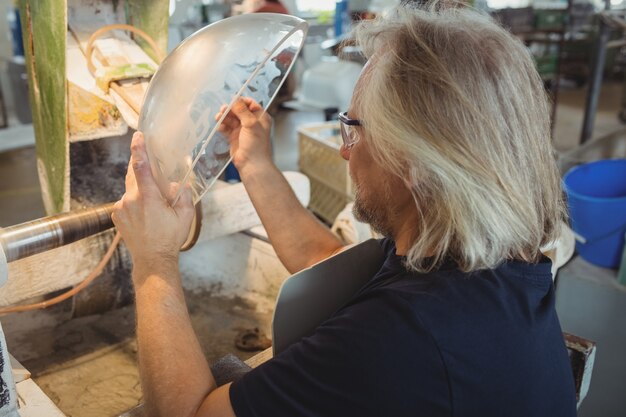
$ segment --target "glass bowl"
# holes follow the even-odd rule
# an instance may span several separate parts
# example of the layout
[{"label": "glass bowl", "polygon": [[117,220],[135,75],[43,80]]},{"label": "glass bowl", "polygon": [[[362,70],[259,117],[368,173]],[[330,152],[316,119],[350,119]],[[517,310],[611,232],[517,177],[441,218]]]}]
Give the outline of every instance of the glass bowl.
[{"label": "glass bowl", "polygon": [[[174,205],[180,194],[169,196],[170,183],[190,184],[196,204],[221,174],[231,159],[228,140],[217,130],[235,100],[240,97],[251,97],[267,110],[292,67],[303,45],[308,27],[306,22],[293,16],[267,13],[258,13],[237,16],[218,21],[198,31],[185,40],[166,57],[153,77],[145,97],[139,120],[139,130],[143,132],[153,174],[163,195]],[[223,117],[216,121],[215,117],[222,105],[228,105]]]}]

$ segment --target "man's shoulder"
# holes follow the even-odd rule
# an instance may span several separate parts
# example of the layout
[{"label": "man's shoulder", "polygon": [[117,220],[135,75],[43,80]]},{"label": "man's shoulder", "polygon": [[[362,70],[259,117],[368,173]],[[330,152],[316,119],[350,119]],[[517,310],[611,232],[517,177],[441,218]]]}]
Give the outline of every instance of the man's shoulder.
[{"label": "man's shoulder", "polygon": [[444,268],[428,273],[420,273],[408,271],[398,271],[379,280],[374,279],[353,301],[366,303],[372,309],[374,305],[392,312],[397,311],[408,317],[401,309],[409,309],[414,317],[418,318],[428,327],[453,327],[459,323],[465,323],[468,318],[476,318],[478,328],[485,323],[491,323],[513,317],[520,313],[521,305],[541,306],[550,300],[552,281],[548,265],[536,265],[516,263],[505,263],[496,268],[467,273],[453,267]]}]

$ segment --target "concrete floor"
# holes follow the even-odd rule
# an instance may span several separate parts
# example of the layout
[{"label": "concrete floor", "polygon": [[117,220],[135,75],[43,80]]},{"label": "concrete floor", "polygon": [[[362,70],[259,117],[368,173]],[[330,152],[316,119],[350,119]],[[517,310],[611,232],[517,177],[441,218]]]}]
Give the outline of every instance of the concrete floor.
[{"label": "concrete floor", "polygon": [[[134,306],[128,306],[102,314],[70,319],[71,305],[67,302],[43,311],[22,313],[1,318],[9,350],[32,374],[35,381],[41,388],[68,417],[114,417],[138,405],[142,398],[137,362],[137,347],[134,332],[135,323]],[[234,340],[241,331],[258,328],[266,335],[271,335],[271,312],[260,312],[252,305],[241,299],[217,297],[209,293],[187,292],[186,297],[194,329],[210,363],[230,353],[245,361],[256,353],[236,350]]]},{"label": "concrete floor", "polygon": [[[586,88],[581,89],[566,85],[560,89],[559,94],[554,133],[554,146],[559,151],[566,151],[576,148],[580,142],[585,102],[587,94]],[[626,128],[619,120],[617,115],[621,106],[623,83],[613,81],[604,83],[601,90],[593,133],[591,140],[597,139]]]},{"label": "concrete floor", "polygon": [[[136,366],[136,343],[134,337],[134,312],[132,306],[116,310],[109,313],[70,320],[71,307],[68,302],[47,311],[2,317],[2,321],[12,354],[32,371],[34,379],[68,416],[115,416],[137,404],[142,399]],[[42,216],[44,212],[39,192],[33,143],[32,130],[29,126],[19,126],[0,131],[0,227],[15,224]],[[210,361],[232,352],[244,359],[250,354],[237,351],[232,341],[239,329],[257,327],[269,332],[270,314],[261,314],[241,300],[224,299],[206,294],[187,294],[193,323]],[[324,121],[321,112],[280,111],[275,117],[274,144],[274,157],[281,170],[297,170],[298,149],[295,130],[299,124]],[[560,96],[555,131],[555,147],[560,151],[569,150],[577,146],[581,129],[585,89],[562,88]],[[621,83],[607,83],[603,86],[594,138],[625,128],[616,119],[621,97]]]}]

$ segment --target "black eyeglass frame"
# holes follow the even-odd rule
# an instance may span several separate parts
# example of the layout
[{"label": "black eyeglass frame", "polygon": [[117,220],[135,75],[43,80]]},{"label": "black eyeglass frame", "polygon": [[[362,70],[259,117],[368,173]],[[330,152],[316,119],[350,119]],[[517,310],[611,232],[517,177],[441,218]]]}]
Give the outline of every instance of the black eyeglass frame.
[{"label": "black eyeglass frame", "polygon": [[352,139],[350,135],[348,130],[348,126],[353,127],[362,125],[361,121],[357,119],[352,119],[348,116],[347,112],[343,112],[338,114],[338,119],[340,123],[340,129],[344,147],[348,149],[358,142],[360,138]]}]

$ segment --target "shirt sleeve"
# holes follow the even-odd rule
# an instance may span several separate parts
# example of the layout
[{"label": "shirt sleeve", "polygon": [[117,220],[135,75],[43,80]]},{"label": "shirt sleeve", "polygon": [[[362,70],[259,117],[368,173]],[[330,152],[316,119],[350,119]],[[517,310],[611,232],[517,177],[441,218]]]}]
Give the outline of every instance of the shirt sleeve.
[{"label": "shirt sleeve", "polygon": [[387,291],[376,291],[346,306],[318,328],[314,334],[301,340],[276,357],[248,373],[230,387],[231,403],[237,417],[283,417],[309,416],[324,417],[357,415],[361,417],[372,416],[440,416],[448,414],[450,401],[446,374],[439,351],[431,336],[406,300]]}]

